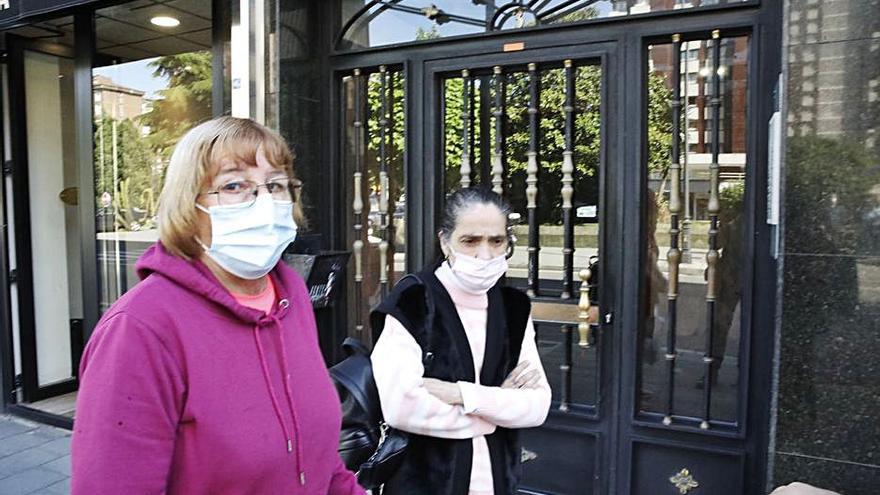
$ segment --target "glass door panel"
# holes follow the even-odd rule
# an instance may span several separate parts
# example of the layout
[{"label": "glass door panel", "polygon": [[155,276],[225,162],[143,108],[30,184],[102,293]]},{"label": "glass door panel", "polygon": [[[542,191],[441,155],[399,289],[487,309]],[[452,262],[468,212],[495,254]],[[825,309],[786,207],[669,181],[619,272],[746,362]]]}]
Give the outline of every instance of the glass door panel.
[{"label": "glass door panel", "polygon": [[24,49],[24,82],[28,176],[28,199],[34,307],[34,324],[36,351],[37,385],[43,387],[72,379],[74,375],[72,334],[82,320],[81,275],[81,255],[77,189],[78,175],[75,161],[73,117],[73,61],[68,58]]},{"label": "glass door panel", "polygon": [[145,250],[157,240],[156,210],[165,170],[175,143],[191,127],[211,117],[212,62],[210,48],[210,3],[185,2],[188,15],[180,16],[180,26],[164,29],[151,23],[150,18],[162,9],[130,3],[96,10],[95,26],[98,51],[113,64],[93,68],[95,199],[97,253],[101,313],[139,281],[135,268],[136,261]]},{"label": "glass door panel", "polygon": [[347,243],[353,254],[352,269],[347,270],[348,283],[349,321],[354,322],[355,334],[365,342],[371,342],[366,318],[370,310],[384,298],[390,287],[406,273],[407,225],[407,195],[404,166],[405,142],[405,111],[404,90],[406,82],[402,67],[381,66],[354,70],[341,79],[342,123],[345,197]]},{"label": "glass door panel", "polygon": [[621,239],[609,237],[607,219],[614,219],[614,203],[605,201],[603,181],[610,181],[607,143],[602,139],[615,115],[602,111],[613,106],[604,90],[616,64],[611,46],[584,45],[577,48],[556,48],[432,61],[427,64],[427,115],[438,115],[437,121],[426,119],[429,152],[444,181],[426,187],[443,187],[430,195],[443,197],[464,186],[481,185],[497,191],[512,203],[511,234],[514,238],[507,283],[524,290],[532,297],[532,316],[536,327],[538,351],[554,397],[546,424],[521,432],[523,471],[521,491],[532,493],[603,493],[610,461],[607,454],[616,405],[605,399],[618,383],[612,365],[614,336],[609,325],[599,325],[600,306],[609,305],[614,285],[603,285],[600,275],[604,266],[612,267],[619,249],[606,249]]},{"label": "glass door panel", "polygon": [[[644,201],[647,209],[644,241],[645,263],[642,269],[643,290],[641,311],[640,354],[641,384],[637,411],[648,416],[662,415],[665,424],[682,423],[707,429],[715,423],[722,427],[735,427],[739,421],[741,334],[743,281],[746,266],[745,197],[747,161],[746,114],[749,37],[739,36],[649,45],[649,101],[680,100],[681,106],[649,105],[648,122],[649,149],[660,149],[662,153],[649,157]],[[677,118],[679,136],[671,134]],[[670,156],[670,149],[678,151],[678,156]]]},{"label": "glass door panel", "polygon": [[[510,201],[513,244],[509,261],[508,282],[535,297],[534,313],[542,358],[559,408],[566,411],[573,405],[596,407],[598,400],[598,356],[595,336],[579,330],[580,270],[592,267],[594,286],[598,281],[599,253],[599,188],[602,67],[591,61],[558,60],[546,63],[507,67],[469,68],[445,75],[442,82],[443,156],[445,196],[466,185],[481,185],[498,190]],[[598,305],[596,287],[592,287],[585,301]],[[598,307],[591,311],[594,324]]]}]

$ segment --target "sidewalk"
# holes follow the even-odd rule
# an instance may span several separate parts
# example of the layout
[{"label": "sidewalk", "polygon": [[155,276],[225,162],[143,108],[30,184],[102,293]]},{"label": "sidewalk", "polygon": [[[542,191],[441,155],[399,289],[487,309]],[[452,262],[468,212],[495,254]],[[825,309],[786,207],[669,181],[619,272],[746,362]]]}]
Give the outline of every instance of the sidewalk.
[{"label": "sidewalk", "polygon": [[70,432],[50,426],[42,425],[17,418],[0,415],[0,494],[7,495],[42,494],[48,495],[69,494],[70,456]]}]

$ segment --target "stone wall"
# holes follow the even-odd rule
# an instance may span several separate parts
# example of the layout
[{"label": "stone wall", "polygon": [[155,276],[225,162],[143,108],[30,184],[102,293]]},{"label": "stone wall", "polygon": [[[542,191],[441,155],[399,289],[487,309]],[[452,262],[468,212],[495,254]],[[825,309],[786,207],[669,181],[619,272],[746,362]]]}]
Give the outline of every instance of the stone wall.
[{"label": "stone wall", "polygon": [[784,287],[777,427],[775,442],[774,485],[800,480],[849,495],[876,494],[880,488],[880,248],[880,118],[880,4],[875,0],[787,0],[785,11],[786,42],[783,48],[784,63],[788,72],[785,195]]}]

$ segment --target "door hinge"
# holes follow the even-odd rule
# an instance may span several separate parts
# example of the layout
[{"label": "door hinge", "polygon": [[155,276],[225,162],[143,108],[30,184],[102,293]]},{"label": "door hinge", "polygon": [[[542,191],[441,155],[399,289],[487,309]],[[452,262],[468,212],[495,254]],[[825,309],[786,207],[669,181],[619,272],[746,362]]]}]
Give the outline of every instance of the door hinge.
[{"label": "door hinge", "polygon": [[611,312],[609,312],[605,314],[605,324],[611,324],[613,321],[613,313]]},{"label": "door hinge", "polygon": [[13,269],[9,271],[8,276],[8,283],[12,284],[18,282],[18,273],[17,269]]},{"label": "door hinge", "polygon": [[13,172],[14,166],[14,162],[11,160],[7,160],[5,161],[4,161],[2,170],[4,175],[11,175]]},{"label": "door hinge", "polygon": [[14,376],[13,387],[14,389],[21,388],[23,385],[23,378],[22,374],[17,374]]}]

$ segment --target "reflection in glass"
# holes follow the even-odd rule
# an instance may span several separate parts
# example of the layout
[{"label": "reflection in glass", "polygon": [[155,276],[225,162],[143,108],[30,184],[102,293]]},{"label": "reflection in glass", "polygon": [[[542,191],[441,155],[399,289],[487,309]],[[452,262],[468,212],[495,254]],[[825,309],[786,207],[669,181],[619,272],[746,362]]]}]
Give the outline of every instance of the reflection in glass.
[{"label": "reflection in glass", "polygon": [[[880,447],[880,429],[876,428],[880,396],[876,393],[880,370],[876,365],[880,330],[880,170],[877,166],[879,156],[862,140],[851,134],[841,138],[808,134],[789,138],[786,162],[787,204],[786,215],[783,325],[781,342],[778,449],[862,463],[874,462]],[[792,473],[779,468],[776,475],[790,479]],[[854,484],[849,493],[860,493]],[[847,487],[841,485],[833,488],[843,490]]]},{"label": "reflection in glass", "polygon": [[133,9],[128,5],[121,5],[96,11],[96,34],[99,51],[113,59],[115,64],[93,68],[94,134],[94,155],[97,251],[100,293],[100,311],[104,311],[139,280],[134,269],[136,260],[157,239],[156,208],[165,170],[175,143],[190,127],[211,117],[211,98],[210,7],[192,5],[200,16],[182,16],[182,33],[163,31],[149,23],[150,9]]},{"label": "reflection in glass", "polygon": [[[533,294],[547,299],[536,300],[533,312],[537,327],[539,349],[553,392],[555,406],[565,411],[598,404],[598,340],[594,337],[583,343],[578,332],[577,294],[581,284],[577,272],[589,266],[595,274],[592,282],[598,281],[599,215],[599,173],[602,71],[600,66],[574,61],[571,71],[573,118],[566,123],[566,71],[562,60],[552,63],[511,68],[491,67],[450,73],[443,78],[442,124],[443,133],[442,152],[446,195],[462,186],[462,169],[470,168],[470,183],[492,187],[492,151],[500,139],[504,166],[502,187],[513,208],[512,218],[515,248],[509,262],[508,283],[523,289],[534,289]],[[570,126],[573,173],[572,226],[574,233],[574,289],[572,297],[563,302],[559,300],[564,270],[563,171],[567,126]],[[528,286],[530,237],[536,234],[539,251],[537,288]],[[534,212],[529,209],[529,183],[535,188]],[[598,292],[594,289],[590,294],[594,306],[598,306]],[[529,152],[535,152],[534,169],[529,169]],[[503,94],[497,99],[500,90],[499,79],[504,83]],[[530,226],[530,212],[534,218]]]},{"label": "reflection in glass", "polygon": [[[539,354],[552,391],[554,405],[566,409],[579,405],[597,405],[599,378],[597,345],[587,348],[578,346],[577,326],[560,326],[559,324],[537,323],[536,328]],[[569,390],[564,390],[568,376]]]},{"label": "reflection in glass", "polygon": [[[710,164],[712,159],[711,69],[711,43],[704,41],[681,42],[681,157],[682,228],[680,244],[682,248],[677,300],[674,399],[673,416],[703,417],[707,320],[707,258],[709,235]],[[717,244],[720,256],[717,265],[714,328],[711,350],[714,362],[710,367],[712,419],[731,422],[737,421],[742,280],[744,265],[744,198],[746,178],[746,83],[748,38],[721,39],[719,135],[719,201]],[[649,105],[649,147],[659,151],[647,164],[649,177],[643,199],[646,206],[640,342],[641,391],[639,398],[639,411],[664,413],[667,389],[666,363],[668,328],[668,299],[669,267],[665,257],[670,248],[669,174],[672,113],[668,104],[658,104],[672,97],[673,52],[671,44],[649,46],[651,78],[649,85],[649,101],[657,101],[658,105]],[[658,138],[651,130],[652,125],[657,129],[665,129],[665,137]]]},{"label": "reflection in glass", "polygon": [[34,325],[38,386],[44,386],[69,380],[75,373],[71,361],[76,343],[72,341],[74,322],[83,319],[81,253],[78,187],[79,176],[76,165],[75,150],[73,60],[40,52],[25,50],[23,55],[28,185],[27,206],[29,215],[33,297],[35,302]]},{"label": "reflection in glass", "polygon": [[[565,90],[564,70],[560,67],[539,70],[540,85],[538,133],[537,210],[540,245],[539,259],[541,284],[545,294],[558,293],[563,269],[562,172],[565,120],[564,112]],[[575,65],[575,88],[573,213],[575,234],[575,273],[589,264],[590,259],[598,253],[599,173],[602,69],[595,65]],[[443,129],[444,133],[445,193],[449,194],[460,187],[463,144],[463,121],[469,121],[471,184],[484,184],[491,188],[489,157],[495,138],[494,118],[492,114],[495,90],[488,74],[470,73],[474,88],[467,93],[473,100],[469,103],[464,100],[464,79],[457,74],[443,80],[445,92]],[[512,205],[516,248],[510,262],[509,276],[517,286],[524,288],[527,276],[529,232],[526,185],[528,177],[529,121],[529,74],[525,69],[507,73],[504,106],[504,156],[505,166],[504,185],[505,195]]]},{"label": "reflection in glass", "polygon": [[[405,82],[401,69],[384,67],[368,74],[361,71],[360,76],[343,78],[344,108],[343,132],[345,145],[343,150],[346,167],[345,185],[347,198],[355,198],[354,184],[359,184],[360,212],[361,229],[354,229],[357,218],[348,200],[349,247],[358,239],[363,243],[360,254],[362,279],[359,286],[355,278],[358,260],[353,260],[349,272],[349,301],[358,301],[348,305],[350,322],[364,321],[371,308],[379,303],[387,290],[406,273],[406,197],[404,167],[404,92]],[[358,181],[353,178],[359,164],[362,175]],[[363,127],[356,127],[354,122],[363,122]],[[356,297],[355,290],[360,290],[361,298]],[[356,132],[361,132],[361,137],[356,140]]]},{"label": "reflection in glass", "polygon": [[646,14],[674,10],[698,10],[702,7],[741,3],[748,0],[558,0],[522,2],[471,2],[460,0],[435,0],[428,2],[417,0],[403,0],[376,2],[365,2],[361,0],[342,0],[340,30],[338,37],[337,49],[351,50],[455,36],[483,33],[489,31],[526,28],[538,25],[563,24],[604,18]]}]

